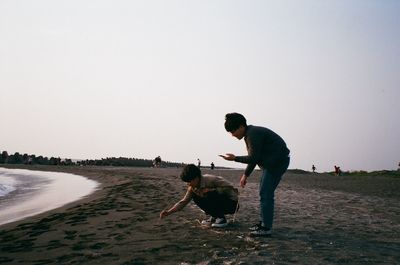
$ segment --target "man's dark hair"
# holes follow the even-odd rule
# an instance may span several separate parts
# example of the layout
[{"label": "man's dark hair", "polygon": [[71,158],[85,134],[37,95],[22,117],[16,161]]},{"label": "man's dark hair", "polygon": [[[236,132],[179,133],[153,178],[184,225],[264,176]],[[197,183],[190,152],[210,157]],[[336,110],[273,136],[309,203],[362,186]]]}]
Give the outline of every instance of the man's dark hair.
[{"label": "man's dark hair", "polygon": [[186,182],[190,182],[191,181],[197,177],[201,177],[201,171],[198,167],[193,164],[189,164],[184,167],[182,172],[180,176],[182,180],[182,181]]},{"label": "man's dark hair", "polygon": [[245,118],[242,114],[236,113],[229,113],[225,115],[225,123],[224,125],[227,132],[232,132],[236,130],[242,125],[245,127],[247,127],[246,119]]}]

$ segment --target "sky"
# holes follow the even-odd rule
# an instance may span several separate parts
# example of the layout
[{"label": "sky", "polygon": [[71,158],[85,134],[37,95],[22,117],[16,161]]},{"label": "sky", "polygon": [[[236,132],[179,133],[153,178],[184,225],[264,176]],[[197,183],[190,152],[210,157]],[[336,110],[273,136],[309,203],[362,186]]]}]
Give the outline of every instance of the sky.
[{"label": "sky", "polygon": [[5,151],[77,159],[96,159],[108,157],[129,157],[151,159],[159,155],[163,160],[196,164],[199,157],[202,164],[243,168],[243,164],[225,161],[217,156],[222,153],[247,154],[245,143],[234,138],[223,128],[225,113],[241,112],[250,124],[270,128],[283,138],[291,151],[291,169],[310,170],[313,163],[319,172],[332,171],[335,164],[343,170],[396,170],[400,161],[400,103],[400,1],[340,0],[219,1],[157,0],[138,1],[84,0],[57,1],[0,0],[0,150]]}]

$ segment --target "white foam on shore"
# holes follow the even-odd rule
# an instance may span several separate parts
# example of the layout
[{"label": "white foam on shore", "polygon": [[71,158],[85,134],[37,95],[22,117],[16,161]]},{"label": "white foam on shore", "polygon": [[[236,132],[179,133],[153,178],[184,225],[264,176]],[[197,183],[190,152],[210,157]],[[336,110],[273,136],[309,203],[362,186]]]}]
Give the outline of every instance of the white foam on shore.
[{"label": "white foam on shore", "polygon": [[[45,180],[39,190],[34,195],[24,199],[25,200],[17,200],[11,204],[1,209],[0,220],[0,225],[12,222],[50,210],[57,208],[86,196],[93,192],[98,187],[99,183],[84,177],[68,173],[53,172],[16,169],[12,169],[0,168],[0,172],[5,176],[9,176],[10,181],[15,181],[11,176],[38,177]],[[9,194],[11,189],[18,187],[18,185],[15,186],[6,184],[2,184],[3,187],[8,187],[8,193],[4,192],[4,195]]]},{"label": "white foam on shore", "polygon": [[17,182],[15,179],[4,176],[4,172],[3,169],[0,168],[0,197],[3,197],[12,192],[16,190],[16,186]]},{"label": "white foam on shore", "polygon": [[11,192],[16,190],[17,189],[13,186],[2,184],[0,184],[0,197],[6,196],[7,194],[11,193]]}]

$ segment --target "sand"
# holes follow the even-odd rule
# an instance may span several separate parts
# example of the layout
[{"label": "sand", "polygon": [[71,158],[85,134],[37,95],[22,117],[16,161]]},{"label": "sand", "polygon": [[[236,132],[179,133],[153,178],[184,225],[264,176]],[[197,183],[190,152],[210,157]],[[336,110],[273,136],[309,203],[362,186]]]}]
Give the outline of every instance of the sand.
[{"label": "sand", "polygon": [[[34,167],[28,167],[37,170],[60,171],[86,176],[101,183],[102,188],[83,199],[54,210],[20,221],[0,226],[0,264],[284,264],[400,264],[400,178],[391,176],[349,176],[337,177],[326,174],[302,174],[286,173],[276,193],[276,214],[274,232],[272,238],[252,238],[248,236],[248,227],[258,221],[258,190],[259,172],[255,172],[245,189],[241,189],[240,200],[241,208],[236,217],[236,221],[225,229],[202,228],[198,223],[205,216],[198,208],[191,204],[183,210],[162,220],[158,218],[161,210],[172,205],[183,196],[186,186],[178,177],[181,169],[163,168],[63,167]],[[203,170],[203,173],[211,173],[223,176],[234,183],[238,183],[241,170]]]}]

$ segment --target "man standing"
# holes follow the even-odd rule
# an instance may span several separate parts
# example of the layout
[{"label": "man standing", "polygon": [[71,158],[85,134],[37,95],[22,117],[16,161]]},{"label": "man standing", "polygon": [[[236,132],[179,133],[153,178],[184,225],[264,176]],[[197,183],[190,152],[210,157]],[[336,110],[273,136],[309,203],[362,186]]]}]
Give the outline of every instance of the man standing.
[{"label": "man standing", "polygon": [[248,156],[238,156],[228,153],[220,156],[229,161],[233,161],[247,164],[246,170],[240,179],[240,184],[243,189],[247,183],[247,179],[253,171],[257,164],[262,171],[259,190],[260,202],[260,216],[261,222],[250,228],[252,236],[267,236],[271,235],[273,222],[274,210],[274,194],[283,174],[287,169],[290,161],[289,154],[290,152],[282,138],[277,134],[271,130],[263,127],[247,125],[245,117],[238,113],[228,113],[225,117],[225,129],[235,137],[240,140],[244,138],[248,152]]}]

